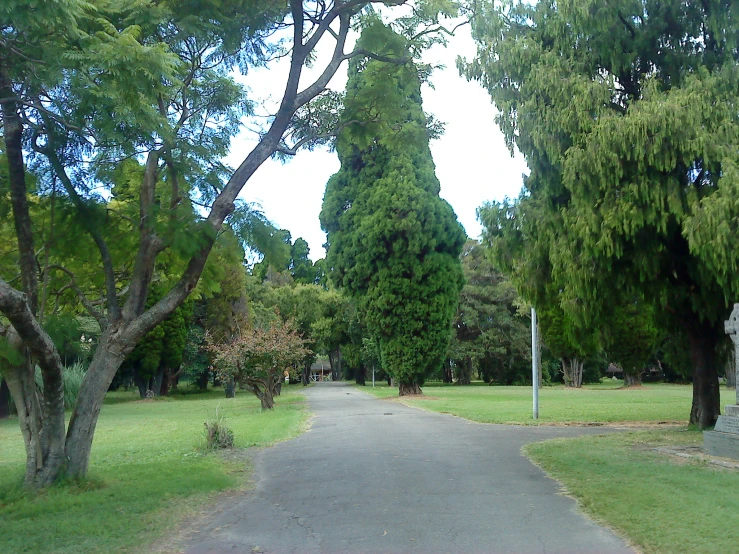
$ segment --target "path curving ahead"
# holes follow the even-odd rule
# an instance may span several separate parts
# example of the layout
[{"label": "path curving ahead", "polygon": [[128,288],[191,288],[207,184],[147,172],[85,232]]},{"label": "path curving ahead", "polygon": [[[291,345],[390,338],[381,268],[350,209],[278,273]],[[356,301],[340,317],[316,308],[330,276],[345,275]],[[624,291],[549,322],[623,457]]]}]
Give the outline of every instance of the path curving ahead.
[{"label": "path curving ahead", "polygon": [[257,453],[254,457],[256,488],[231,501],[200,528],[185,547],[188,554],[232,552],[277,554],[298,553],[494,553],[549,554],[561,553],[634,554],[624,541],[579,513],[575,501],[558,493],[559,486],[519,453],[522,445],[534,441],[599,432],[591,428],[527,427],[477,424],[447,415],[432,413],[377,399],[344,383],[321,383],[305,391],[315,417],[310,431],[295,439]]}]

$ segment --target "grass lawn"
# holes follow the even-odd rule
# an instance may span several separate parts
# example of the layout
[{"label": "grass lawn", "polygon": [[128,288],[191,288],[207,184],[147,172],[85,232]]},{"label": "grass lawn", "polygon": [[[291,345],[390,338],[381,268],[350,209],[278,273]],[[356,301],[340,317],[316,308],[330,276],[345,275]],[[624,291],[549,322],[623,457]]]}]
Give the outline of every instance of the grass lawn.
[{"label": "grass lawn", "polygon": [[204,421],[214,417],[217,408],[235,435],[236,447],[265,446],[299,435],[305,427],[308,415],[300,386],[291,386],[278,397],[274,412],[261,412],[256,397],[240,391],[235,399],[225,399],[222,390],[199,395],[191,394],[153,401],[135,401],[138,395],[131,393],[109,393],[97,427],[88,479],[79,485],[60,485],[46,490],[39,495],[28,494],[20,487],[24,466],[24,447],[16,419],[0,420],[0,553],[43,552],[65,553],[134,552],[144,551],[158,537],[175,529],[179,519],[194,511],[215,492],[245,485],[245,463],[225,462],[218,454],[202,454]]},{"label": "grass lawn", "polygon": [[577,498],[585,511],[627,537],[646,554],[657,553],[667,554],[736,552],[739,541],[739,528],[736,524],[739,511],[739,471],[722,469],[715,466],[666,456],[652,451],[653,446],[675,444],[702,444],[702,434],[695,431],[662,431],[656,432],[640,432],[550,441],[528,445],[524,451],[553,477],[564,484],[568,492]]},{"label": "grass lawn", "polygon": [[[692,401],[692,385],[646,384],[641,389],[620,389],[622,382],[608,380],[596,385],[586,385],[581,389],[567,389],[563,386],[543,387],[539,393],[539,423],[614,422],[659,421],[687,423]],[[455,415],[478,422],[495,423],[536,424],[532,417],[532,387],[503,386],[460,386],[429,383],[423,388],[425,397],[406,398],[401,401],[414,407]],[[356,386],[361,390],[382,398],[398,398],[398,389],[389,387],[384,382],[371,386]],[[735,402],[733,390],[721,387],[722,405]]]}]

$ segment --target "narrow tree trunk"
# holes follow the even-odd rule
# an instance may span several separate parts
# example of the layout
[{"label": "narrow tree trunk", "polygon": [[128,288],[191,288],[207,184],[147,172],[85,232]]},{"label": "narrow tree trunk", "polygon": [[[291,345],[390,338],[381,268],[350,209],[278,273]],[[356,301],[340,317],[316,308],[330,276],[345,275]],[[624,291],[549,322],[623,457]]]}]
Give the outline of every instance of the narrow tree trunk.
[{"label": "narrow tree trunk", "polygon": [[311,365],[313,365],[309,362],[306,362],[303,367],[303,370],[301,374],[301,378],[302,384],[303,386],[307,386],[310,382],[310,373]]},{"label": "narrow tree trunk", "polygon": [[141,399],[146,399],[147,393],[149,386],[149,379],[145,379],[140,376],[137,370],[134,370],[134,382],[138,389]]},{"label": "narrow tree trunk", "polygon": [[151,389],[156,396],[161,396],[161,390],[162,384],[164,377],[164,368],[160,367],[154,375],[152,384]]},{"label": "narrow tree trunk", "polygon": [[442,381],[448,384],[452,382],[451,371],[451,360],[447,359],[444,364],[443,367]]},{"label": "narrow tree trunk", "polygon": [[341,381],[343,376],[342,371],[342,361],[343,363],[341,351],[339,348],[337,351],[336,360],[337,362],[335,372],[332,367],[332,381]]},{"label": "narrow tree trunk", "polygon": [[419,395],[423,394],[420,386],[416,383],[403,383],[401,382],[399,386],[399,396],[414,395]]},{"label": "narrow tree trunk", "polygon": [[12,366],[6,365],[5,370],[7,385],[15,403],[26,452],[26,463],[25,482],[27,486],[35,487],[38,482],[37,474],[44,471],[44,457],[41,433],[42,419],[41,406],[35,381],[28,360],[22,360],[18,366]]},{"label": "narrow tree trunk", "polygon": [[561,361],[562,366],[564,383],[566,387],[573,388],[581,388],[582,384],[582,378],[584,362],[575,358],[562,358]]},{"label": "narrow tree trunk", "polygon": [[473,361],[471,356],[467,356],[464,365],[459,366],[457,385],[471,385],[471,378],[473,370]]},{"label": "narrow tree trunk", "polygon": [[719,335],[716,329],[708,323],[695,323],[686,325],[686,329],[690,343],[691,359],[693,366],[693,398],[690,416],[690,424],[702,429],[714,426],[720,413],[720,395],[716,365],[716,350]]},{"label": "narrow tree trunk", "polygon": [[573,387],[573,377],[571,371],[571,360],[567,358],[561,358],[561,363],[563,375],[563,379],[565,387]]},{"label": "narrow tree trunk", "polygon": [[6,380],[0,377],[0,419],[7,419],[10,415],[10,394],[8,386]]},{"label": "narrow tree trunk", "polygon": [[358,385],[366,386],[366,367],[362,365],[360,365],[360,366],[357,370],[355,381]]},{"label": "narrow tree trunk", "polygon": [[577,359],[572,360],[573,368],[572,372],[573,378],[573,386],[576,388],[581,388],[583,380],[583,373],[584,361]]},{"label": "narrow tree trunk", "polygon": [[733,351],[729,357],[727,361],[725,370],[726,378],[726,384],[727,388],[732,389],[736,389],[736,361]]},{"label": "narrow tree trunk", "polygon": [[[331,371],[332,377],[334,373],[337,361],[336,360],[336,356],[335,351],[329,351],[328,355],[329,359],[329,363]],[[322,381],[323,379],[323,374],[322,372],[321,379]]]},{"label": "narrow tree trunk", "polygon": [[235,398],[235,381],[232,375],[225,384],[224,386],[226,398]]}]

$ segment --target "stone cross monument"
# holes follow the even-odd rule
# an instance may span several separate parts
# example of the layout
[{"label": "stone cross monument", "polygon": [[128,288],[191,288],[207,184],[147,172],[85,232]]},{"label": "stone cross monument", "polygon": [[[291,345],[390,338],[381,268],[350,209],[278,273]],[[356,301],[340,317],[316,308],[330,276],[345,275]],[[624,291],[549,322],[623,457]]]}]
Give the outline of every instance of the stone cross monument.
[{"label": "stone cross monument", "polygon": [[[736,394],[736,404],[725,406],[724,415],[719,416],[714,430],[704,432],[704,450],[706,454],[731,458],[739,460],[739,379],[737,379]],[[735,361],[739,364],[739,302],[734,307],[729,319],[725,323],[725,331],[732,339],[735,349]]]},{"label": "stone cross monument", "polygon": [[[725,321],[725,332],[731,337],[735,350],[734,356],[735,362],[739,363],[739,304],[734,304],[733,310],[730,316],[729,320]],[[736,406],[727,407],[726,411],[727,415],[739,415],[739,381],[735,377],[736,393]]]}]

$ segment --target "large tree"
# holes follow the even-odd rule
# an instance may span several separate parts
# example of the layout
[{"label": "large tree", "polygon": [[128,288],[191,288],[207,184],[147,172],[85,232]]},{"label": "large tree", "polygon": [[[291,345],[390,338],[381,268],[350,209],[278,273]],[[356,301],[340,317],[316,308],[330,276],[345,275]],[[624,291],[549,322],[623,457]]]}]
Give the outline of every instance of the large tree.
[{"label": "large tree", "polygon": [[737,244],[739,213],[737,198],[737,40],[736,14],[728,1],[689,2],[660,0],[595,2],[588,0],[478,3],[472,26],[478,49],[476,60],[462,66],[468,77],[480,80],[501,112],[497,120],[510,147],[517,147],[524,155],[531,170],[518,203],[505,209],[507,218],[491,218],[493,234],[508,226],[518,243],[535,242],[523,257],[508,248],[512,264],[535,279],[544,273],[562,308],[591,323],[625,298],[643,298],[670,314],[670,323],[680,326],[688,338],[693,365],[693,401],[689,421],[703,428],[713,425],[720,411],[715,349],[732,299],[739,296]]},{"label": "large tree", "polygon": [[[39,487],[56,481],[63,475],[78,477],[86,475],[94,432],[106,390],[117,370],[139,340],[176,310],[196,287],[214,243],[227,218],[236,210],[238,193],[264,161],[278,153],[288,154],[330,139],[334,131],[326,86],[344,61],[367,53],[346,48],[349,31],[362,10],[374,3],[393,5],[406,3],[398,0],[383,2],[348,0],[304,2],[170,0],[152,3],[125,0],[117,2],[71,0],[40,2],[10,0],[1,4],[0,103],[12,209],[17,240],[20,277],[2,275],[0,282],[0,310],[8,321],[0,323],[0,333],[21,353],[22,361],[3,370],[19,410],[27,457],[26,484]],[[65,424],[61,358],[39,321],[39,278],[34,234],[24,167],[32,150],[34,159],[80,213],[98,254],[85,260],[103,276],[102,302],[92,306],[103,331],[69,421]],[[252,111],[253,102],[231,76],[234,68],[243,71],[287,57],[290,67],[279,107],[267,123],[256,145],[233,171],[220,163],[239,127],[240,117]],[[134,251],[119,272],[103,229],[113,213],[95,203],[97,186],[111,186],[111,173],[125,159],[140,159],[144,169],[132,190],[139,208],[131,222]],[[165,250],[173,253],[179,273],[157,303],[145,306],[157,259]],[[303,67],[315,61],[316,46],[324,39],[333,42],[333,49],[315,79],[303,78]],[[438,25],[438,11],[423,3],[404,23]],[[44,386],[40,397],[33,381],[33,365],[41,368]],[[185,198],[203,205],[198,218],[193,222]],[[158,185],[166,185],[170,194],[158,196]],[[422,41],[429,35],[412,31]]]},{"label": "large tree", "polygon": [[406,64],[387,65],[369,57],[359,57],[351,61],[341,131],[337,145],[341,168],[328,182],[321,217],[322,226],[327,233],[327,263],[333,272],[332,279],[358,301],[370,333],[377,338],[384,367],[398,382],[400,395],[420,393],[426,376],[442,364],[450,336],[451,324],[463,279],[458,257],[465,239],[465,234],[451,207],[439,197],[440,187],[429,148],[429,139],[434,134],[421,103],[421,85],[426,69],[413,63],[406,39],[375,19],[365,29],[358,43],[369,50],[378,50],[387,57],[408,59]]},{"label": "large tree", "polygon": [[[466,282],[460,294],[459,304],[453,323],[454,333],[447,356],[456,364],[459,385],[470,384],[474,368],[478,369],[483,379],[489,382],[494,376],[504,381],[515,380],[521,372],[530,374],[531,347],[530,320],[527,314],[522,315],[520,300],[513,285],[490,262],[487,250],[478,240],[468,240],[460,256]],[[450,380],[451,374],[445,377]]]}]

